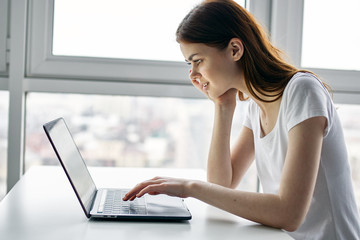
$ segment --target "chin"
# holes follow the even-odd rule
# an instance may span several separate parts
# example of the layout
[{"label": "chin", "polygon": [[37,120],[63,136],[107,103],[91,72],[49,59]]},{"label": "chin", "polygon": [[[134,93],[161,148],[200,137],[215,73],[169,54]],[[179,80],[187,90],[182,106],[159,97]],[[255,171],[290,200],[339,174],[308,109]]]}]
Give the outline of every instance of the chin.
[{"label": "chin", "polygon": [[207,92],[208,96],[212,99],[216,99],[214,98],[218,97],[209,91]]},{"label": "chin", "polygon": [[226,90],[225,92],[214,92],[216,93],[209,91],[208,90],[208,94],[212,99],[216,99],[220,97],[224,94],[225,94]]},{"label": "chin", "polygon": [[220,94],[212,94],[208,92],[209,97],[212,99],[216,99],[220,97],[221,95],[222,94],[218,95]]}]

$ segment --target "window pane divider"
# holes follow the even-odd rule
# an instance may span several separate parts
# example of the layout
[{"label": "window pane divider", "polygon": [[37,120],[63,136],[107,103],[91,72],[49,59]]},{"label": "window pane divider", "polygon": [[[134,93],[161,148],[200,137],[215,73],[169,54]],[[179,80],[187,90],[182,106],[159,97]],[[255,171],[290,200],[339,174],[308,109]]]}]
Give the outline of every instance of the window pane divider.
[{"label": "window pane divider", "polygon": [[190,98],[206,98],[200,92],[191,85],[187,84],[175,84],[153,83],[141,83],[129,81],[127,82],[105,81],[101,79],[95,80],[63,79],[44,78],[24,78],[24,91],[29,92],[42,92],[65,93],[95,94],[117,95],[138,96],[167,97]]},{"label": "window pane divider", "polygon": [[8,19],[8,0],[0,0],[0,74],[2,73],[6,73],[7,71],[7,39]]},{"label": "window pane divider", "polygon": [[4,77],[0,77],[0,90],[8,90],[9,88],[9,82],[8,78]]}]

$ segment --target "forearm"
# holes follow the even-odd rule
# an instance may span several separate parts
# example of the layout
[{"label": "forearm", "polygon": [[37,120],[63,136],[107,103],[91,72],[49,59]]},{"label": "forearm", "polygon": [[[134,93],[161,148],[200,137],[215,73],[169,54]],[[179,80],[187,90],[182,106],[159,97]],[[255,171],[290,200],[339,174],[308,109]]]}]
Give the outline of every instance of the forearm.
[{"label": "forearm", "polygon": [[208,174],[208,181],[214,183],[224,186],[229,187],[232,181],[232,169],[230,157],[230,137],[232,121],[234,110],[232,107],[227,107],[215,106],[215,114],[213,131],[208,160],[207,172]]},{"label": "forearm", "polygon": [[241,217],[258,223],[277,228],[286,229],[284,230],[292,231],[298,223],[297,219],[292,219],[291,210],[287,208],[286,203],[282,201],[279,195],[247,192],[231,189],[214,184],[200,181],[192,181],[187,188],[187,194],[189,197],[193,197],[213,206],[221,209]]}]

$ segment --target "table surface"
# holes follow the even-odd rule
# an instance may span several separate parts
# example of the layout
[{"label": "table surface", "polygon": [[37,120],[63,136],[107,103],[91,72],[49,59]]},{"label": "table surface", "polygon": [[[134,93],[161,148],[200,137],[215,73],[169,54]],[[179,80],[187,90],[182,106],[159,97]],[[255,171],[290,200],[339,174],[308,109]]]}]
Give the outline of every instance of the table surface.
[{"label": "table surface", "polygon": [[[25,174],[4,199],[0,203],[0,239],[22,240],[87,239],[107,239],[111,237],[118,239],[145,239],[150,240],[157,239],[236,239],[292,239],[281,230],[268,227],[240,218],[191,198],[184,199],[193,216],[192,220],[183,222],[145,222],[123,221],[103,221],[87,219],[61,167],[33,167]],[[113,187],[130,188],[140,181],[154,177],[155,175],[187,178],[204,180],[205,176],[205,171],[197,169],[171,169],[137,168],[89,168],[90,172],[95,182],[98,187]]]}]

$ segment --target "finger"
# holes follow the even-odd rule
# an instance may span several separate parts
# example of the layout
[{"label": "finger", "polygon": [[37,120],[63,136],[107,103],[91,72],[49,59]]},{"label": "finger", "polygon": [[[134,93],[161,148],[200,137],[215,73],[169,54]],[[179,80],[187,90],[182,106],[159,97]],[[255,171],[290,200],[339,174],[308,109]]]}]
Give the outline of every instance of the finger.
[{"label": "finger", "polygon": [[196,79],[192,79],[191,81],[194,86],[195,87],[200,91],[202,91],[202,88],[200,84]]},{"label": "finger", "polygon": [[136,196],[137,195],[134,195],[132,196],[127,200],[131,201],[135,200]]},{"label": "finger", "polygon": [[155,178],[143,182],[138,184],[132,189],[127,193],[125,195],[123,198],[124,201],[130,200],[134,200],[135,199],[137,194],[143,189],[147,187],[149,185],[158,183],[162,182],[162,179],[159,177],[155,177]]},{"label": "finger", "polygon": [[136,195],[139,191],[138,188],[139,186],[138,185],[136,186],[127,193],[125,195],[123,198],[124,201],[130,200],[135,198],[133,197],[136,197]]},{"label": "finger", "polygon": [[163,185],[161,184],[153,184],[155,185],[150,185],[141,190],[141,191],[135,196],[139,198],[141,197],[147,193],[149,194],[150,193],[155,193],[160,194],[164,192],[161,189]]},{"label": "finger", "polygon": [[148,192],[149,195],[158,195],[162,193],[159,192]]},{"label": "finger", "polygon": [[132,200],[136,198],[136,194],[131,194],[127,193],[123,198],[123,202],[124,201]]},{"label": "finger", "polygon": [[200,84],[196,79],[192,79],[192,83],[194,86],[196,88],[201,92],[207,97],[209,98],[208,92],[203,90],[203,85]]},{"label": "finger", "polygon": [[201,84],[195,79],[194,80],[193,78],[192,83],[195,87],[196,88],[201,92],[206,95],[208,94],[204,91],[203,92],[203,88]]},{"label": "finger", "polygon": [[140,185],[139,187],[138,185],[132,189],[127,193],[125,195],[123,198],[124,201],[130,200],[131,201],[135,199],[136,198],[136,194],[138,194],[138,192],[142,189],[140,188],[139,190]]}]

